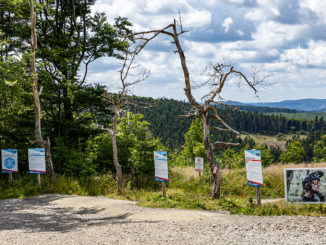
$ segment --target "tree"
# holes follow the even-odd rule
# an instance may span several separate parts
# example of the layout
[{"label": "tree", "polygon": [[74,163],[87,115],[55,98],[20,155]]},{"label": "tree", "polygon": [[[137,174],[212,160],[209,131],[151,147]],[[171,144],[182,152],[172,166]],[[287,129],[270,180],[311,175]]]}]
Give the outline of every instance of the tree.
[{"label": "tree", "polygon": [[52,184],[55,184],[55,174],[52,162],[50,147],[50,141],[48,136],[46,141],[42,139],[41,120],[41,108],[38,89],[38,80],[36,70],[35,57],[37,42],[37,36],[35,28],[36,22],[36,14],[34,11],[34,5],[33,0],[30,0],[30,13],[31,21],[30,25],[31,33],[31,69],[32,85],[33,97],[35,117],[35,127],[34,131],[36,140],[34,142],[41,146],[45,147],[45,156],[46,162],[47,172]]},{"label": "tree", "polygon": [[205,157],[205,149],[202,141],[203,129],[202,121],[198,118],[194,119],[196,120],[193,120],[188,131],[186,133],[184,137],[185,137],[185,143],[182,147],[182,150],[179,152],[175,152],[173,161],[174,161],[176,165],[183,165],[187,166],[192,165],[193,167],[194,163],[195,157]]},{"label": "tree", "polygon": [[304,152],[304,150],[301,143],[299,139],[293,139],[292,141],[288,143],[286,151],[281,154],[280,159],[283,163],[291,163],[289,162],[296,163],[300,163],[302,160]]},{"label": "tree", "polygon": [[314,154],[314,160],[317,162],[322,161],[326,161],[326,135],[322,136],[321,140],[317,141],[315,145],[314,146],[313,152]]},{"label": "tree", "polygon": [[123,118],[122,116],[118,126],[118,130],[121,134],[120,138],[120,142],[123,141],[123,144],[128,146],[130,154],[126,170],[132,175],[134,182],[133,184],[137,186],[143,185],[143,184],[148,178],[152,182],[154,174],[153,152],[164,148],[160,141],[153,136],[149,128],[149,123],[144,120],[144,116],[141,114],[135,114],[128,112]]},{"label": "tree", "polygon": [[[96,2],[93,0],[35,0],[37,18],[36,29],[38,39],[38,46],[36,56],[36,66],[39,85],[44,87],[41,101],[46,125],[54,129],[49,131],[55,137],[63,138],[65,144],[73,145],[78,143],[79,136],[76,132],[85,131],[85,125],[90,129],[91,122],[84,120],[90,111],[85,108],[93,105],[89,105],[89,101],[80,100],[79,94],[83,94],[87,89],[85,85],[89,64],[102,57],[110,57],[121,58],[120,51],[124,50],[128,43],[122,40],[121,36],[131,32],[128,28],[131,24],[124,18],[118,17],[113,24],[109,24],[104,13],[91,14],[91,6]],[[0,10],[0,16],[3,20],[3,33],[10,41],[4,52],[20,55],[26,51],[26,46],[29,42],[30,34],[28,29],[21,28],[22,24],[27,22],[29,17],[28,6],[29,0],[4,0],[4,6]],[[96,105],[96,100],[91,102]]]},{"label": "tree", "polygon": [[116,171],[117,181],[117,193],[119,196],[122,192],[122,173],[121,166],[118,159],[117,136],[118,133],[117,128],[118,120],[121,114],[122,110],[122,106],[128,102],[123,100],[123,97],[129,93],[132,86],[140,83],[145,80],[148,76],[150,72],[144,72],[141,76],[134,80],[130,81],[129,76],[133,69],[135,68],[133,64],[137,55],[143,47],[143,45],[138,45],[134,43],[130,43],[129,47],[124,50],[124,58],[123,62],[122,67],[119,72],[120,74],[120,84],[119,89],[117,94],[111,94],[107,93],[104,99],[106,99],[109,104],[113,106],[114,114],[113,116],[112,129],[106,129],[111,133],[113,156],[113,160]]},{"label": "tree", "polygon": [[[220,141],[210,142],[210,129],[216,129],[222,131],[228,131],[238,134],[238,132],[230,127],[218,114],[216,108],[216,104],[222,106],[226,107],[229,106],[216,100],[216,98],[219,98],[225,84],[233,77],[237,77],[239,81],[243,81],[256,93],[257,91],[255,87],[259,84],[263,82],[263,80],[257,80],[256,74],[253,74],[253,82],[249,81],[245,75],[242,72],[235,70],[233,66],[229,64],[212,64],[207,68],[206,73],[208,76],[208,80],[202,85],[210,87],[210,92],[203,96],[204,100],[204,103],[199,103],[192,94],[192,86],[185,56],[179,40],[179,36],[184,33],[181,22],[181,20],[178,26],[175,19],[173,23],[161,29],[136,33],[131,36],[134,38],[143,40],[146,44],[160,34],[164,34],[172,37],[174,45],[175,45],[179,56],[184,77],[185,87],[185,93],[194,111],[188,115],[190,116],[202,118],[203,124],[203,141],[205,148],[206,157],[212,172],[214,168],[219,166],[215,159],[215,150],[220,149],[224,149],[229,147],[239,145],[236,143],[229,143]],[[221,178],[218,170],[217,174],[213,174],[212,198],[216,198],[220,196],[220,186]],[[213,119],[217,120],[220,123],[221,127],[210,126]]]}]

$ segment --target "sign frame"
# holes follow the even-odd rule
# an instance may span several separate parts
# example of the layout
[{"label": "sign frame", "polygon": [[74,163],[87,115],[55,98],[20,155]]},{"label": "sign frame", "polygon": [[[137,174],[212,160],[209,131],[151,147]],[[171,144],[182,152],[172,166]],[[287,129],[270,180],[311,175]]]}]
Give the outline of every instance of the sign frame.
[{"label": "sign frame", "polygon": [[248,186],[264,187],[263,180],[262,167],[261,158],[261,154],[260,150],[245,150],[245,156],[246,168],[247,180]]},{"label": "sign frame", "polygon": [[[286,203],[305,204],[325,204],[326,202],[326,191],[324,192],[323,193],[325,197],[325,200],[323,201],[315,201],[311,202],[307,201],[289,201],[289,191],[290,187],[288,187],[288,184],[291,184],[288,178],[289,177],[288,172],[293,171],[306,171],[305,176],[307,176],[313,172],[322,171],[324,175],[324,178],[320,177],[323,179],[324,185],[323,183],[324,189],[325,191],[326,189],[326,180],[325,182],[326,176],[326,167],[318,167],[320,168],[313,167],[307,168],[309,167],[305,168],[284,168],[284,191],[285,197],[284,195],[285,201]],[[300,179],[300,185],[302,189],[302,193],[304,190],[302,183],[303,179]],[[294,178],[292,178],[291,183],[293,179]],[[301,196],[300,196],[301,198],[303,197]]]},{"label": "sign frame", "polygon": [[195,171],[204,171],[204,159],[200,157],[195,157]]},{"label": "sign frame", "polygon": [[32,174],[46,174],[45,154],[45,148],[28,148],[28,155],[29,169],[29,173]]},{"label": "sign frame", "polygon": [[[18,149],[1,149],[2,170],[2,173],[18,173]],[[13,166],[10,165],[14,164],[13,165]]]},{"label": "sign frame", "polygon": [[155,180],[161,182],[169,182],[168,171],[167,156],[167,152],[165,151],[154,151],[154,158],[155,176]]}]

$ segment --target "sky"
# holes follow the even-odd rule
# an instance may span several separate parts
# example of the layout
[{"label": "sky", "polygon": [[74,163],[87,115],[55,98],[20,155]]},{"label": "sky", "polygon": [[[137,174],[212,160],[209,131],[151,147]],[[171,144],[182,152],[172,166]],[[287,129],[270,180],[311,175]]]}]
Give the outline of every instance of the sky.
[{"label": "sky", "polygon": [[[275,102],[279,101],[309,98],[326,99],[326,1],[322,0],[98,0],[92,8],[92,12],[105,12],[110,23],[117,16],[126,17],[133,24],[132,30],[137,32],[162,28],[173,22],[173,18],[179,18],[180,11],[183,29],[189,31],[179,37],[183,48],[190,73],[191,82],[201,82],[207,79],[203,71],[211,63],[231,63],[235,69],[241,71],[250,78],[252,70],[259,71],[259,77],[266,77],[267,86],[258,88],[258,98],[253,91],[244,86],[238,87],[236,80],[230,80],[226,85],[221,95],[224,99],[245,102]],[[179,56],[173,52],[175,49],[169,37],[163,35],[149,43],[137,58],[137,63],[144,69],[150,70],[150,77],[142,83],[134,87],[131,92],[136,95],[157,98],[171,98],[179,100],[187,100],[184,91],[184,81]],[[121,65],[115,58],[102,58],[90,65],[87,80],[92,83],[99,83],[108,86],[109,91],[118,87],[119,75],[118,71]],[[198,101],[207,92],[208,88],[192,90]]]}]

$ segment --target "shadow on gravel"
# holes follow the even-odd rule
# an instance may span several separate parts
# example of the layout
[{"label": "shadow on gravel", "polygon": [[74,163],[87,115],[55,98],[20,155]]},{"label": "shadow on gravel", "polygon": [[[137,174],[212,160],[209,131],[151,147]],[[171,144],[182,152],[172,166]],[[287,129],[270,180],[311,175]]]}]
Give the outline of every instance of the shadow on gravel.
[{"label": "shadow on gravel", "polygon": [[133,213],[126,213],[115,216],[111,216],[107,214],[98,215],[99,212],[103,211],[103,208],[85,208],[77,211],[70,208],[59,208],[50,204],[50,202],[71,196],[55,195],[45,195],[23,199],[12,199],[0,200],[0,231],[7,230],[23,230],[27,232],[67,232],[79,228],[91,226],[101,226],[118,224],[143,223],[158,223],[151,221],[133,221],[126,219]]}]

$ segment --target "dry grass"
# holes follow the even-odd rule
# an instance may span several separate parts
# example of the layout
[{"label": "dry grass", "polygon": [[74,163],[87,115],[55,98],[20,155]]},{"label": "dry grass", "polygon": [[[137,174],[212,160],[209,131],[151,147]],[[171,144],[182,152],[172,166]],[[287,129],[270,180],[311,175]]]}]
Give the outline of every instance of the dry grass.
[{"label": "dry grass", "polygon": [[[293,164],[285,164],[287,165],[278,164],[269,166],[263,169],[263,175],[282,176],[284,172],[284,168],[326,168],[326,162],[322,162],[324,163],[313,163],[305,164],[307,163]],[[188,179],[192,177],[197,178],[195,177],[199,177],[198,171],[195,171],[194,167],[175,167],[171,170],[182,175],[186,178]],[[220,171],[224,174],[222,175],[227,175],[237,170],[232,169],[223,169]]]},{"label": "dry grass", "polygon": [[272,165],[263,169],[263,175],[267,174],[272,175],[279,176],[283,176],[284,170],[284,168],[324,168],[326,167],[326,163],[325,162],[323,163],[314,163],[308,164],[304,163],[296,164],[291,164],[281,165],[283,164]]},{"label": "dry grass", "polygon": [[[277,136],[271,136],[256,134],[244,134],[239,136],[243,139],[247,136],[248,136],[253,139],[256,143],[257,144],[265,144],[269,146],[278,146],[283,150],[287,149],[286,148],[286,141],[292,139],[293,135],[289,134],[290,135],[284,135],[285,139],[286,140],[279,140],[275,137]],[[300,138],[303,139],[307,137],[306,135],[300,135]]]},{"label": "dry grass", "polygon": [[173,171],[182,175],[186,178],[188,178],[188,179],[192,177],[199,177],[199,174],[197,170],[196,172],[194,167],[175,167],[171,169],[173,170],[171,171]]}]

